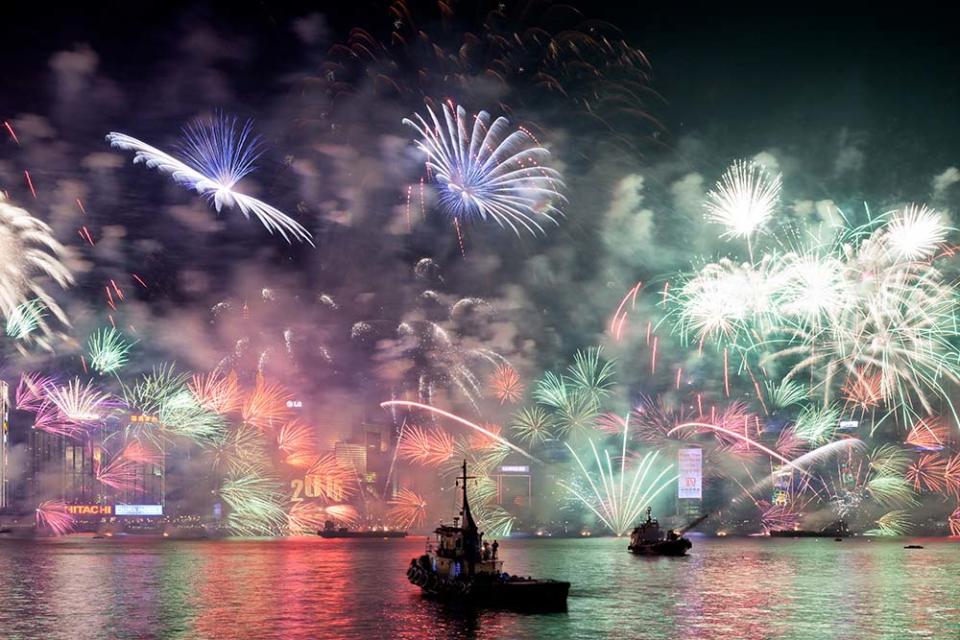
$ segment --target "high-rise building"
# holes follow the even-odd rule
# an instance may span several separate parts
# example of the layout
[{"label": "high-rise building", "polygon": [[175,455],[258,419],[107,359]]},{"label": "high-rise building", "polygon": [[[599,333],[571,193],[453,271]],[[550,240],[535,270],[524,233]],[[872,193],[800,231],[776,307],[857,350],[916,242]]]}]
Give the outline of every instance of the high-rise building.
[{"label": "high-rise building", "polygon": [[10,474],[9,441],[9,385],[4,381],[0,380],[0,422],[0,454],[0,509],[7,509],[10,505],[9,478]]}]

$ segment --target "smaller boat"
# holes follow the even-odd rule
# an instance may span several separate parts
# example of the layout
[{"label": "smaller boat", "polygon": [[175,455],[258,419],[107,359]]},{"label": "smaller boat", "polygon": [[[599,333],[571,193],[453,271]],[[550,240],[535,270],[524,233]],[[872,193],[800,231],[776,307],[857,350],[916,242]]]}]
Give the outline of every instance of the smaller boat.
[{"label": "smaller boat", "polygon": [[425,554],[411,560],[407,573],[408,581],[421,588],[424,596],[467,607],[488,607],[527,611],[565,611],[570,582],[515,576],[502,571],[503,563],[498,557],[499,543],[495,540],[492,545],[485,542],[472,515],[467,497],[466,484],[468,479],[465,460],[458,483],[462,485],[462,508],[459,517],[455,517],[452,525],[442,525],[436,529],[436,544],[429,544]]},{"label": "smaller boat", "polygon": [[670,530],[664,534],[661,530],[658,520],[651,518],[651,508],[647,507],[647,519],[632,531],[628,550],[637,555],[660,556],[683,556],[692,546],[691,541],[682,535],[687,531],[693,528],[709,516],[704,515],[689,523],[678,531]]},{"label": "smaller boat", "polygon": [[912,544],[902,547],[905,549],[923,549],[925,548],[921,545]]},{"label": "smaller boat", "polygon": [[386,529],[380,530],[371,529],[367,530],[352,530],[345,528],[336,528],[334,522],[330,521],[326,521],[323,530],[318,531],[319,536],[325,538],[404,538],[408,535],[406,531],[390,530]]}]

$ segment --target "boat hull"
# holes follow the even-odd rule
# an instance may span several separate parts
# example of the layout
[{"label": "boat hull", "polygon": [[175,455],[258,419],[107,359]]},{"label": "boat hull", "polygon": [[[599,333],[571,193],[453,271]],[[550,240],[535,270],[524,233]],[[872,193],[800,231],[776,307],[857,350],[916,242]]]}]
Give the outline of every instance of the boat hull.
[{"label": "boat hull", "polygon": [[669,540],[647,543],[642,543],[628,546],[628,550],[636,555],[657,556],[684,556],[688,550],[692,547],[692,543],[684,537],[677,540]]},{"label": "boat hull", "polygon": [[420,588],[425,597],[459,605],[532,611],[565,611],[570,586],[569,582],[544,579],[534,579],[513,577],[504,579],[451,579],[443,578],[418,566],[411,566],[407,574],[410,582]]}]

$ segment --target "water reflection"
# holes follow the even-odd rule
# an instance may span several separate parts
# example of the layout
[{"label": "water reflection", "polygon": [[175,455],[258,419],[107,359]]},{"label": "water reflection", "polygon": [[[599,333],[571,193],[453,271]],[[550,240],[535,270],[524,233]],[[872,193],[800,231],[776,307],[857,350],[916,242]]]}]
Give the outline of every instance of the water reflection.
[{"label": "water reflection", "polygon": [[903,550],[903,541],[829,540],[698,540],[690,558],[638,558],[627,553],[622,539],[508,541],[503,548],[508,571],[570,580],[573,584],[567,613],[535,615],[498,611],[465,611],[422,599],[405,578],[406,563],[423,549],[423,540],[328,540],[309,538],[278,541],[110,541],[86,539],[0,542],[0,638],[394,638],[416,640],[424,638],[773,638],[960,638],[960,544],[943,541],[923,541],[924,550]]}]

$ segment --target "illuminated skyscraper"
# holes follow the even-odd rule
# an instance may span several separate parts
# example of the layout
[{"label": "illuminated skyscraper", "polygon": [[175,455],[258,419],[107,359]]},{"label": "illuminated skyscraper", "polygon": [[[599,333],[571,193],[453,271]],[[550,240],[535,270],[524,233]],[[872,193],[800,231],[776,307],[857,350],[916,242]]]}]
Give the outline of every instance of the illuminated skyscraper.
[{"label": "illuminated skyscraper", "polygon": [[9,457],[9,385],[4,381],[0,380],[0,417],[2,432],[0,432],[0,509],[4,509],[8,507],[10,502],[9,489],[9,475],[10,471],[9,466],[10,462]]}]

